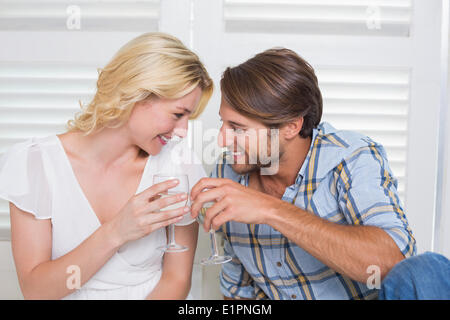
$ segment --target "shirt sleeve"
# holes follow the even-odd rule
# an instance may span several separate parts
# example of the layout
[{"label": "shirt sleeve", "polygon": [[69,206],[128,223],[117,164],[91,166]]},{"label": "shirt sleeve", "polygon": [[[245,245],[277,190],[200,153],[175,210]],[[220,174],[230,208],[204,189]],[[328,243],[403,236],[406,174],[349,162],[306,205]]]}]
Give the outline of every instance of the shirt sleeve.
[{"label": "shirt sleeve", "polygon": [[233,298],[235,299],[242,298],[255,299],[255,292],[254,281],[240,261],[236,256],[229,241],[225,239],[224,242],[224,254],[232,257],[232,261],[229,262],[222,265],[220,276],[220,289],[223,295],[229,298]]},{"label": "shirt sleeve", "polygon": [[12,146],[0,159],[0,198],[12,203],[18,208],[33,215],[37,219],[51,219],[51,190],[45,170],[41,149],[34,139],[30,139]]},{"label": "shirt sleeve", "polygon": [[358,149],[349,157],[342,162],[336,169],[338,198],[339,206],[349,224],[358,225],[367,225],[379,227],[385,231],[395,242],[405,257],[415,255],[416,251],[416,243],[404,212],[397,190],[397,181],[390,170],[383,146],[373,144],[372,145]]}]

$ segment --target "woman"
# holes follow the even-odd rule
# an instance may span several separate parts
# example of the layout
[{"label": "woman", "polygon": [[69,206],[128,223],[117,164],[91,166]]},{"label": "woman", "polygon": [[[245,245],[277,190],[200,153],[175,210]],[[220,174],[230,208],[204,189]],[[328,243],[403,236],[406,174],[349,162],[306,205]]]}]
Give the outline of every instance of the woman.
[{"label": "woman", "polygon": [[[12,250],[23,295],[27,299],[185,299],[189,292],[198,227],[186,213],[187,207],[164,212],[158,210],[174,202],[186,201],[186,195],[159,199],[158,194],[174,186],[173,181],[152,185],[152,176],[166,166],[172,143],[166,144],[173,136],[185,137],[188,121],[201,113],[212,93],[213,87],[212,81],[198,57],[174,37],[160,33],[150,33],[139,36],[122,47],[109,64],[100,72],[95,96],[90,104],[68,123],[68,132],[43,138],[34,138],[13,146],[0,161],[0,197],[10,201]],[[177,222],[176,241],[189,247],[187,252],[165,254],[155,248],[166,243],[165,226]],[[184,164],[182,170],[189,174],[191,188],[205,173],[200,165]]]}]

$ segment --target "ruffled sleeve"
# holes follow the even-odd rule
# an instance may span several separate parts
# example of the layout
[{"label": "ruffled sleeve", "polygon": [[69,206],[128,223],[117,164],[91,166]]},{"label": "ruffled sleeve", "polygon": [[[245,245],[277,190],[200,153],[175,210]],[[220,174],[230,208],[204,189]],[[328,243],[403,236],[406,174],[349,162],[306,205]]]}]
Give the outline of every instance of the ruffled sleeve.
[{"label": "ruffled sleeve", "polygon": [[12,146],[7,152],[0,157],[0,198],[4,199],[12,203],[21,210],[31,213],[38,219],[51,219],[51,189],[46,175],[42,151],[35,137]]}]

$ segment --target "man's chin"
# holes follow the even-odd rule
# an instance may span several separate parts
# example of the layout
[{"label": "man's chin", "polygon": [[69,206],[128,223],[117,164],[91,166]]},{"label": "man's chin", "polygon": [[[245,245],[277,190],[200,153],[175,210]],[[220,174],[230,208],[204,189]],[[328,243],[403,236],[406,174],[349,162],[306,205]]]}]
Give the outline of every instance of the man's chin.
[{"label": "man's chin", "polygon": [[231,164],[233,171],[240,175],[242,175],[257,171],[260,169],[257,164]]}]

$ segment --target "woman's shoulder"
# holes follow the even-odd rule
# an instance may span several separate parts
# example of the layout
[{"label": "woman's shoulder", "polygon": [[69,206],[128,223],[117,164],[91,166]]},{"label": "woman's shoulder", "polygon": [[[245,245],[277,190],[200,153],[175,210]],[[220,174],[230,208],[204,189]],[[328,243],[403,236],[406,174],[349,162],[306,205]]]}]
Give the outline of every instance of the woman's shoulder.
[{"label": "woman's shoulder", "polygon": [[44,151],[54,144],[55,136],[47,136],[45,137],[33,137],[12,145],[5,153],[0,156],[0,198],[13,203],[19,208],[25,211],[33,214],[38,218],[44,219],[49,217],[50,213],[49,209],[51,196],[51,185],[48,173],[48,168],[52,165],[46,162],[52,156]]},{"label": "woman's shoulder", "polygon": [[30,156],[31,155],[41,154],[43,150],[52,146],[56,145],[56,135],[50,135],[43,137],[33,137],[27,138],[23,140],[13,144],[5,148],[4,152],[0,153],[0,164],[8,160],[13,161],[16,159]]}]

